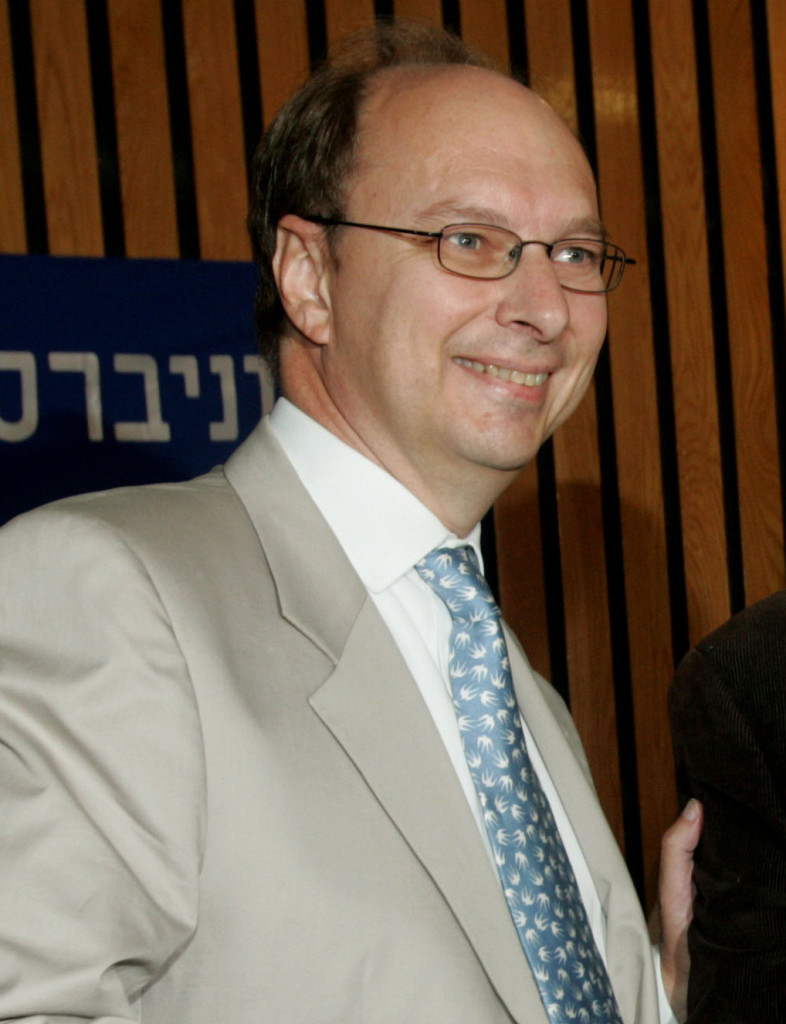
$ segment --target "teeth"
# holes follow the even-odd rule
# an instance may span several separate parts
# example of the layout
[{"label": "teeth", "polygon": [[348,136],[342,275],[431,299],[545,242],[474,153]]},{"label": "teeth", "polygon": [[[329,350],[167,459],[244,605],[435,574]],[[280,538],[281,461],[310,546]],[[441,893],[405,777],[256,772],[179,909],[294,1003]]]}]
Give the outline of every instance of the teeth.
[{"label": "teeth", "polygon": [[535,387],[543,385],[547,380],[549,375],[545,373],[532,374],[510,369],[461,358],[456,358],[455,362],[479,372],[485,373],[498,379],[529,387]]}]

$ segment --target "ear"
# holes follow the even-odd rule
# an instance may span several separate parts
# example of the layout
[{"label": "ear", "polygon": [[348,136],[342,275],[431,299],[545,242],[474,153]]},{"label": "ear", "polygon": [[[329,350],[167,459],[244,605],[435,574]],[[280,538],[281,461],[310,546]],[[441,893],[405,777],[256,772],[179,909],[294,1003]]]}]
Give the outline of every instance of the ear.
[{"label": "ear", "polygon": [[330,307],[329,274],[331,259],[322,227],[292,214],[287,214],[280,221],[277,228],[277,241],[272,267],[283,306],[287,315],[296,328],[313,343],[323,345],[330,340]]}]

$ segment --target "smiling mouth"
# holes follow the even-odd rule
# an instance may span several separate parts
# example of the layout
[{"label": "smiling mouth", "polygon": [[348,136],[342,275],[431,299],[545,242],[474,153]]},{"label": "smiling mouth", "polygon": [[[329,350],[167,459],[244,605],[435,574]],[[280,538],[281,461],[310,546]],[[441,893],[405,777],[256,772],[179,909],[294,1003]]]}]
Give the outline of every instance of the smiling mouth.
[{"label": "smiling mouth", "polygon": [[529,387],[537,387],[543,385],[549,377],[549,373],[525,373],[520,371],[484,363],[459,357],[454,360],[458,364],[501,380]]}]

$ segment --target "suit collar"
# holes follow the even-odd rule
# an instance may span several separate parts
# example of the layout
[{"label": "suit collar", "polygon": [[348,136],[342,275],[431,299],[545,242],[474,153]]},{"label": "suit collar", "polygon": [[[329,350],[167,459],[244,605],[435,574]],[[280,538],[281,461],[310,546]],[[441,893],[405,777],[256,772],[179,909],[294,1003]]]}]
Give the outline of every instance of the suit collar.
[{"label": "suit collar", "polygon": [[[259,537],[275,583],[282,616],[312,640],[334,663],[338,661],[353,623],[367,596],[361,581],[348,565],[346,557],[332,532],[307,493],[265,421],[264,419],[236,451],[225,466],[225,474],[241,499]],[[326,600],[324,595],[334,595],[336,600]],[[336,593],[336,581],[340,581],[340,593]]]},{"label": "suit collar", "polygon": [[376,595],[391,586],[432,549],[458,540],[428,507],[385,469],[353,448],[287,400],[280,398],[269,418],[270,429],[346,553],[350,562],[369,592]]}]

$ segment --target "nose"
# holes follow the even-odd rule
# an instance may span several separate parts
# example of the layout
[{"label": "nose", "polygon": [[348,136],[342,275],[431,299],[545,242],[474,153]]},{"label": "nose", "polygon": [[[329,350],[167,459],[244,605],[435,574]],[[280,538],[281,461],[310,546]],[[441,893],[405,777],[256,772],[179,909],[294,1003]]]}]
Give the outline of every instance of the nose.
[{"label": "nose", "polygon": [[564,331],[570,319],[570,311],[566,294],[559,282],[546,247],[536,243],[524,246],[518,266],[508,277],[501,280],[501,295],[496,314],[497,321],[503,326],[520,326],[528,329],[535,340],[545,343],[552,341]]}]

